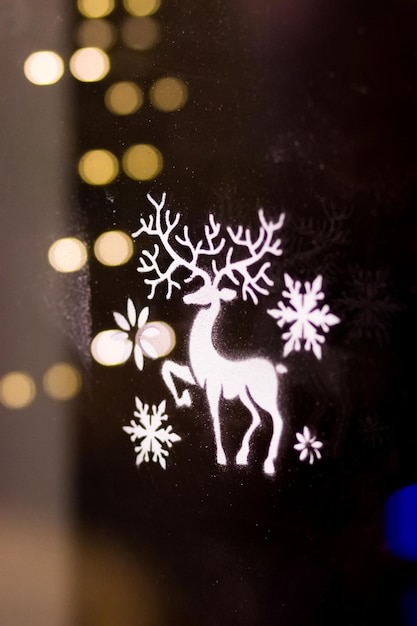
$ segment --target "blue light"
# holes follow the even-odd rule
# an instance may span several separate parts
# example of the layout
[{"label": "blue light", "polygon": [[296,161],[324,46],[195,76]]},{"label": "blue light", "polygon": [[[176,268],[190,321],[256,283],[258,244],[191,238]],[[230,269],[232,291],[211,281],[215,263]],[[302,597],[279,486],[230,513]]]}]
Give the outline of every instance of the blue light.
[{"label": "blue light", "polygon": [[[385,538],[388,549],[397,556],[404,559],[417,561],[417,485],[411,485],[395,492],[388,500],[385,507]],[[417,621],[412,624],[417,624]]]},{"label": "blue light", "polygon": [[417,588],[412,588],[404,592],[401,599],[402,618],[404,626],[417,626]]}]

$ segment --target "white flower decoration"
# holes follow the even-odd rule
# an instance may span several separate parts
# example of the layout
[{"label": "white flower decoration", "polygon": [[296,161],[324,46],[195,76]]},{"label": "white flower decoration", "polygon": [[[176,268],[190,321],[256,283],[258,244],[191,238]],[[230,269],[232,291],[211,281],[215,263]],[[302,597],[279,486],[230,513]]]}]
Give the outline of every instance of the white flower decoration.
[{"label": "white flower decoration", "polygon": [[116,312],[113,313],[118,328],[101,331],[94,338],[91,343],[91,352],[94,359],[103,366],[116,366],[125,363],[130,357],[133,351],[135,363],[140,371],[144,368],[144,357],[155,359],[167,356],[174,348],[176,344],[175,332],[170,325],[162,321],[156,321],[148,322],[149,308],[145,307],[138,314],[130,297],[127,301],[127,315]]},{"label": "white flower decoration", "polygon": [[[149,340],[158,335],[158,329],[151,325],[147,325],[149,313],[149,307],[143,308],[138,315],[132,299],[128,298],[127,303],[127,317],[117,312],[112,313],[116,322],[121,331],[117,331],[117,340],[126,343],[126,361],[133,351],[135,363],[139,370],[142,370],[144,366],[144,356],[155,359],[159,356],[157,351]],[[132,340],[132,331],[137,328],[136,336]]]},{"label": "white flower decoration", "polygon": [[317,440],[315,436],[311,434],[309,428],[305,426],[302,433],[296,433],[296,436],[299,443],[295,444],[293,448],[300,452],[299,460],[304,461],[308,459],[310,466],[314,462],[316,458],[321,460],[322,456],[320,450],[323,446],[323,443]]}]

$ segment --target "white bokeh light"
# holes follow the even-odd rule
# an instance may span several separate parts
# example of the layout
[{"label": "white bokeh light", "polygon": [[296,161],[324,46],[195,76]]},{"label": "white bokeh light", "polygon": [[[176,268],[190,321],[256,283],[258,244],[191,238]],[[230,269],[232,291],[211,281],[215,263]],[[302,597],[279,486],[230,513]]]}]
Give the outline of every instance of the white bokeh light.
[{"label": "white bokeh light", "polygon": [[65,273],[77,271],[83,267],[87,261],[88,256],[86,247],[84,243],[78,239],[70,237],[71,238],[63,238],[56,241],[50,246],[48,253],[48,259],[51,266],[57,271]]},{"label": "white bokeh light", "polygon": [[96,335],[91,344],[91,352],[94,359],[103,366],[115,366],[125,363],[130,357],[132,350],[132,343],[127,340],[127,333],[114,329],[113,329],[100,332]]},{"label": "white bokeh light", "polygon": [[36,85],[50,85],[59,81],[64,72],[64,63],[61,57],[56,52],[44,50],[35,52],[29,55],[24,64],[24,73],[27,79],[32,83]]},{"label": "white bokeh light", "polygon": [[87,47],[85,48],[81,48],[74,53],[70,60],[70,71],[75,78],[83,82],[96,82],[102,80],[108,73],[110,69],[110,60],[107,54],[101,49],[93,47]]}]

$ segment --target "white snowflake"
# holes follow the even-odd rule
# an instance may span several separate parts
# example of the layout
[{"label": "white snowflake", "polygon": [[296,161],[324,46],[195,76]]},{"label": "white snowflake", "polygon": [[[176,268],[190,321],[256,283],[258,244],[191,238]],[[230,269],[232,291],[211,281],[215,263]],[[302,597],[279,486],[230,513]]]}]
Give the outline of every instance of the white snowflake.
[{"label": "white snowflake", "polygon": [[133,412],[138,421],[131,420],[130,426],[122,427],[124,431],[129,434],[132,442],[139,441],[139,445],[135,446],[136,462],[138,466],[144,462],[152,461],[159,464],[164,469],[166,469],[166,458],[169,454],[168,448],[171,448],[173,443],[180,441],[180,437],[172,431],[172,427],[170,425],[163,427],[163,422],[169,419],[165,412],[166,408],[166,401],[162,401],[158,406],[152,405],[150,413],[148,404],[143,404],[137,396],[135,400],[137,410]]},{"label": "white snowflake", "polygon": [[269,314],[276,319],[279,327],[290,324],[289,330],[282,335],[285,342],[283,355],[287,356],[292,350],[299,351],[303,348],[308,351],[312,351],[319,360],[322,355],[322,345],[325,341],[324,335],[319,333],[318,329],[327,334],[330,327],[340,322],[339,318],[331,313],[328,305],[324,305],[321,309],[317,306],[318,301],[324,299],[324,294],[322,290],[322,276],[317,276],[313,283],[305,282],[301,291],[302,285],[300,281],[295,281],[286,273],[284,278],[287,289],[282,292],[283,297],[289,300],[289,304],[281,301],[277,303],[278,308],[268,310]]},{"label": "white snowflake", "polygon": [[311,434],[309,428],[305,426],[302,433],[296,433],[298,443],[294,445],[294,449],[300,452],[299,460],[304,461],[308,459],[310,466],[316,460],[314,458],[321,459],[321,454],[319,449],[323,447],[323,443],[317,440],[315,436]]}]

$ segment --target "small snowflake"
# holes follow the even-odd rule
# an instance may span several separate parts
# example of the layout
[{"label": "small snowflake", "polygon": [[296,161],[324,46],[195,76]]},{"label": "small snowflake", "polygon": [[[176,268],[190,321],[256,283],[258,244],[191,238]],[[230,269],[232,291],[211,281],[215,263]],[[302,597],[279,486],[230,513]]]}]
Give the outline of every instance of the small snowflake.
[{"label": "small snowflake", "polygon": [[[158,358],[158,353],[151,342],[152,338],[158,335],[158,329],[154,326],[147,323],[149,312],[149,307],[143,308],[138,315],[133,302],[130,298],[127,301],[127,317],[117,312],[112,313],[117,324],[120,329],[115,337],[126,344],[126,360],[129,358],[133,350],[135,362],[139,370],[142,370],[144,365],[144,356],[154,359]],[[132,331],[137,331],[133,339],[132,337]]]},{"label": "small snowflake", "polygon": [[365,444],[373,448],[380,446],[384,443],[389,433],[389,427],[383,423],[379,415],[375,412],[369,409],[361,418],[359,433]]},{"label": "small snowflake", "polygon": [[135,400],[137,410],[133,412],[138,421],[131,420],[130,426],[122,427],[124,431],[129,434],[132,442],[139,441],[139,445],[134,448],[136,455],[136,464],[138,466],[144,462],[152,461],[159,464],[164,469],[166,469],[166,458],[170,454],[167,448],[171,448],[173,443],[180,441],[180,437],[172,431],[172,427],[170,425],[163,427],[163,422],[169,419],[165,413],[166,407],[166,401],[162,401],[158,406],[152,405],[150,414],[148,404],[143,404],[137,396]]},{"label": "small snowflake", "polygon": [[325,341],[324,335],[318,333],[318,329],[327,334],[330,327],[340,322],[340,319],[331,313],[328,305],[324,305],[321,309],[317,306],[318,301],[324,299],[324,294],[322,290],[322,278],[320,274],[312,283],[305,282],[303,288],[304,293],[300,292],[302,285],[300,281],[295,281],[286,273],[284,278],[287,289],[281,294],[289,301],[289,305],[278,301],[278,308],[268,310],[269,314],[276,319],[279,327],[290,324],[289,330],[282,335],[285,342],[283,355],[287,356],[292,350],[299,351],[303,348],[308,351],[312,351],[319,360],[322,355],[322,346]]},{"label": "small snowflake", "polygon": [[311,434],[309,428],[305,426],[302,433],[296,433],[298,443],[294,445],[294,449],[300,452],[299,460],[304,461],[308,459],[311,466],[315,460],[315,458],[320,459],[322,456],[319,449],[323,447],[323,443],[317,440],[315,436]]}]

